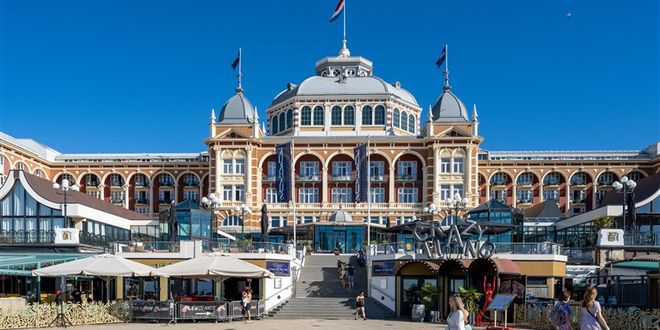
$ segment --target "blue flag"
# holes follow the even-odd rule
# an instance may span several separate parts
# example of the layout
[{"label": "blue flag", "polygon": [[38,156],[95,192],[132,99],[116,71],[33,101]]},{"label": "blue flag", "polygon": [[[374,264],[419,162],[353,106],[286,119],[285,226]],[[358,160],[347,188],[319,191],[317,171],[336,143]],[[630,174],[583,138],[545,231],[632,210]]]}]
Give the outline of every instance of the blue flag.
[{"label": "blue flag", "polygon": [[447,47],[446,44],[442,51],[437,61],[436,62],[437,67],[439,67],[445,62],[447,55]]},{"label": "blue flag", "polygon": [[236,68],[239,64],[241,60],[241,52],[239,49],[239,51],[236,58],[235,59],[232,63],[231,65],[233,70],[237,69]]},{"label": "blue flag", "polygon": [[277,203],[285,203],[291,201],[291,143],[284,144],[276,145],[276,185]]},{"label": "blue flag", "polygon": [[368,177],[369,173],[368,154],[367,156],[368,151],[367,144],[363,144],[354,148],[354,156],[356,171],[355,196],[355,202],[368,202]]}]

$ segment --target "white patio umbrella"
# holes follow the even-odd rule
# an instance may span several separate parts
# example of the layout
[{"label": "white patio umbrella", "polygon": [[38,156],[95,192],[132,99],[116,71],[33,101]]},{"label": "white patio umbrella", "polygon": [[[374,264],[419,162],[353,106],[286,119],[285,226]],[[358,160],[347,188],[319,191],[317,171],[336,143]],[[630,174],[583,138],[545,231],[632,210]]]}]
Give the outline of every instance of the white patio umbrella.
[{"label": "white patio umbrella", "polygon": [[249,263],[228,254],[220,253],[208,253],[198,257],[156,269],[152,274],[156,276],[181,277],[233,277],[256,278],[274,278],[273,273],[265,269]]},{"label": "white patio umbrella", "polygon": [[110,254],[103,254],[46,267],[32,271],[33,276],[53,277],[83,275],[96,276],[102,279],[106,282],[106,297],[109,297],[109,284],[112,279],[119,276],[125,277],[142,276],[151,276],[156,269],[149,266],[114,255]]}]

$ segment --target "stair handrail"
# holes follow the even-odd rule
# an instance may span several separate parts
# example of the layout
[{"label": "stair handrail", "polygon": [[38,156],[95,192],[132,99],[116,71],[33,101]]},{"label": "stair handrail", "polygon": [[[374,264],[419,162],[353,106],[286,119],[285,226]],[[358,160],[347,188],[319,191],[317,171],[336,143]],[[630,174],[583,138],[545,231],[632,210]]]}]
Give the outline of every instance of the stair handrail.
[{"label": "stair handrail", "polygon": [[281,289],[275,293],[271,295],[265,299],[267,301],[280,293],[294,286],[292,285],[294,284],[291,284],[286,287]]},{"label": "stair handrail", "polygon": [[[376,287],[372,287],[372,290],[376,290],[377,291],[383,295],[388,298],[392,301],[395,301],[395,298],[392,297],[387,293]],[[372,298],[374,298],[372,294]]]}]

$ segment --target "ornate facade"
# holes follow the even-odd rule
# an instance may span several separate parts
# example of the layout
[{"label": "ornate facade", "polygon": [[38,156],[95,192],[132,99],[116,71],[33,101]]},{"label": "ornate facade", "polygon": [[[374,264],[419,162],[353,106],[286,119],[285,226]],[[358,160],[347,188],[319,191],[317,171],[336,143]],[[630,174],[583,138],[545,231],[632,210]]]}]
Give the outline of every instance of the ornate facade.
[{"label": "ornate facade", "polygon": [[[328,57],[316,63],[316,74],[298,85],[290,83],[276,96],[266,110],[266,118],[261,119],[240,85],[218,113],[212,112],[205,152],[185,154],[62,154],[30,139],[19,139],[0,133],[0,166],[5,177],[10,169],[21,169],[58,183],[65,177],[79,185],[82,192],[156,218],[159,211],[169,208],[173,201],[196,200],[213,192],[223,201],[216,214],[219,227],[229,232],[239,231],[244,218],[246,232],[259,232],[260,207],[266,202],[272,220],[271,228],[293,224],[292,203],[275,203],[274,183],[274,151],[277,144],[294,142],[296,216],[299,223],[327,222],[339,208],[349,213],[356,222],[367,221],[367,203],[354,203],[355,165],[353,161],[353,147],[369,142],[371,187],[371,223],[375,226],[398,225],[425,215],[423,209],[432,202],[446,211],[446,199],[456,193],[468,198],[467,209],[494,198],[521,209],[548,199],[556,199],[566,216],[596,208],[604,193],[611,189],[611,183],[624,175],[637,179],[660,171],[659,142],[641,151],[512,151],[482,151],[477,108],[473,107],[471,117],[462,101],[454,94],[447,77],[442,93],[429,111],[429,119],[422,123],[423,111],[412,94],[398,82],[388,83],[373,74],[372,63],[365,58],[351,56],[345,47],[337,57]],[[243,203],[253,211],[248,214],[238,214],[234,209]]]}]

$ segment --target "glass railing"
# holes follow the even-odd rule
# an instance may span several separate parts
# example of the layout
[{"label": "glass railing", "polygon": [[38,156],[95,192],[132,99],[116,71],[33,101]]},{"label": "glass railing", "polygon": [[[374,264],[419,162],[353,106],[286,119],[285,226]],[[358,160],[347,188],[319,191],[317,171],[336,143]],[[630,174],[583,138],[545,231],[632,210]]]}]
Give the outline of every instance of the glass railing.
[{"label": "glass railing", "polygon": [[638,232],[634,233],[624,233],[624,244],[627,246],[660,246],[660,233],[652,232]]},{"label": "glass railing", "polygon": [[569,264],[593,264],[595,260],[594,248],[584,248],[568,247],[564,247],[563,250],[563,254],[567,256]]},{"label": "glass railing", "polygon": [[[562,248],[560,244],[548,242],[538,243],[507,243],[497,242],[493,244],[496,246],[496,254],[525,254],[548,255],[562,255],[563,253]],[[372,248],[370,253],[378,255],[413,252],[422,250],[422,244],[418,242],[411,243],[401,242],[395,242],[391,243],[376,244]],[[459,251],[452,250],[451,253],[458,253]]]},{"label": "glass railing", "polygon": [[[232,242],[228,239],[217,239],[212,241],[208,240],[201,240],[203,253],[219,252],[228,253],[266,253],[289,254],[289,245],[283,243],[263,242]],[[113,250],[117,253],[176,253],[181,251],[180,241],[144,241],[140,242],[132,241],[126,241],[122,242],[115,242]]]},{"label": "glass railing", "polygon": [[[39,245],[43,244],[47,245],[55,243],[55,230],[43,231],[36,230],[28,231],[8,231],[2,230],[0,233],[0,245]],[[107,247],[114,239],[111,237],[103,235],[98,235],[82,231],[79,234],[79,244],[103,247]]]}]

